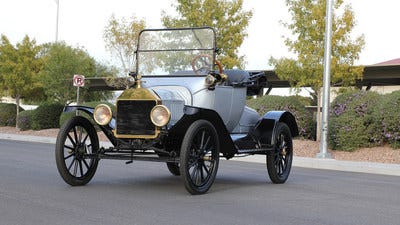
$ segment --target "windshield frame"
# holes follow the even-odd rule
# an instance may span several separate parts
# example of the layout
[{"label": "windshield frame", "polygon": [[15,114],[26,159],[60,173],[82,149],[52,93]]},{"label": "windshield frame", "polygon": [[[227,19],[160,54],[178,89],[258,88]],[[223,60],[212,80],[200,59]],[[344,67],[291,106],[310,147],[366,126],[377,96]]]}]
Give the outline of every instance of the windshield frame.
[{"label": "windshield frame", "polygon": [[[206,26],[204,27],[171,28],[149,29],[145,29],[140,32],[138,36],[137,47],[135,53],[136,67],[135,69],[136,73],[142,77],[192,77],[205,76],[208,74],[199,74],[201,75],[193,74],[166,74],[160,75],[162,74],[144,74],[139,71],[140,58],[139,60],[140,53],[159,52],[172,52],[199,51],[209,51],[213,53],[209,55],[211,55],[213,64],[211,70],[215,70],[215,64],[217,48],[216,45],[216,33],[215,29],[211,27]],[[141,43],[141,37],[144,33],[151,32],[184,31],[189,31],[192,30],[197,40],[198,38],[195,31],[198,30],[208,30],[212,31],[212,39],[211,37],[212,43],[211,48],[186,48],[178,49],[180,48],[172,49],[153,49],[155,50],[140,49]],[[200,44],[202,42],[199,40]]]}]

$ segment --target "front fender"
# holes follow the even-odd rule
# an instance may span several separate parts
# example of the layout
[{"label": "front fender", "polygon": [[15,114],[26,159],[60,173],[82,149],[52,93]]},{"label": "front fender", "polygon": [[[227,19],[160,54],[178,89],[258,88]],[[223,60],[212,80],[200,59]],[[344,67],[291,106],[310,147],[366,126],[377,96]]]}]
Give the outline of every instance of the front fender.
[{"label": "front fender", "polygon": [[[76,110],[84,112],[88,115],[93,119],[94,108],[85,106],[65,106],[64,108],[64,112],[67,112],[65,113],[76,111]],[[108,125],[104,126],[105,127],[108,129],[108,128],[112,130],[113,129],[115,129],[115,118],[112,118],[112,119]]]},{"label": "front fender", "polygon": [[80,106],[78,105],[76,106],[66,106],[64,107],[64,111],[65,113],[72,112],[77,110],[82,111],[86,113],[91,116],[93,115],[94,109],[94,108],[84,106]]},{"label": "front fender", "polygon": [[284,111],[269,111],[258,121],[253,131],[253,135],[258,138],[262,145],[271,146],[275,145],[273,137],[275,130],[276,125],[279,121],[287,124],[291,132],[292,137],[295,137],[299,135],[298,127],[294,116],[290,112]]},{"label": "front fender", "polygon": [[[116,139],[113,134],[112,130],[115,129],[115,118],[112,118],[112,119],[109,124],[105,125],[100,125],[96,124],[104,133],[113,145],[115,146],[117,142]],[[92,120],[94,122],[93,116],[94,110],[94,108],[85,106],[65,106],[64,108],[64,112],[66,113],[76,111],[81,111],[86,113]]]},{"label": "front fender", "polygon": [[187,130],[192,123],[197,120],[201,119],[208,120],[214,126],[217,131],[219,138],[221,146],[220,147],[221,153],[228,159],[234,156],[237,151],[226,127],[222,119],[216,111],[208,109],[200,108],[189,106],[184,106],[184,114],[182,118],[173,126],[169,129],[169,133],[178,140],[173,144],[175,145],[180,144]]}]

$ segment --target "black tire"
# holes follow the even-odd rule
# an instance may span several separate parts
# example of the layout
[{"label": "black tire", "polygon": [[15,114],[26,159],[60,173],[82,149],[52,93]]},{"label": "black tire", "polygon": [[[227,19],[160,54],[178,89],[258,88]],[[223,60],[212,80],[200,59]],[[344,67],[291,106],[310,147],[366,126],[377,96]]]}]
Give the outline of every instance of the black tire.
[{"label": "black tire", "polygon": [[293,145],[291,133],[289,127],[284,123],[278,122],[275,128],[276,129],[274,133],[275,147],[274,151],[270,154],[267,155],[266,161],[268,172],[270,178],[273,183],[285,183],[289,176],[292,164],[293,154]]},{"label": "black tire", "polygon": [[167,167],[171,174],[175,175],[176,176],[180,176],[180,171],[179,164],[177,163],[169,162],[165,163],[167,164]]},{"label": "black tire", "polygon": [[96,158],[87,158],[88,153],[93,155],[97,154],[99,147],[99,143],[97,133],[93,125],[85,118],[80,116],[76,116],[67,121],[60,129],[57,138],[55,152],[55,156],[57,168],[61,176],[65,182],[72,186],[78,186],[87,184],[92,178],[96,172],[99,160]]},{"label": "black tire", "polygon": [[215,179],[217,173],[219,161],[219,152],[220,147],[217,132],[213,125],[209,122],[205,120],[197,120],[188,129],[182,142],[180,154],[180,173],[187,191],[194,195],[206,193],[212,185]]}]

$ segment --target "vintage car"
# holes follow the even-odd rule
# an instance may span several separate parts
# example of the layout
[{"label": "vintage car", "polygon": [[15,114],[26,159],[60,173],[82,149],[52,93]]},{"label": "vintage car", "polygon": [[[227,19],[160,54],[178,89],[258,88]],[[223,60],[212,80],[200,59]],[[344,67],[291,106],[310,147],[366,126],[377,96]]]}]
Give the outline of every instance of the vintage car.
[{"label": "vintage car", "polygon": [[[217,61],[216,33],[210,26],[201,28],[167,29],[147,29],[140,32],[136,53],[136,69],[121,83],[111,79],[104,79],[108,86],[124,89],[116,100],[116,110],[112,111],[108,105],[101,104],[93,108],[81,106],[66,106],[65,111],[77,111],[86,113],[88,117],[76,116],[67,121],[61,128],[57,138],[55,150],[56,162],[59,173],[66,183],[73,186],[84,185],[90,181],[95,173],[100,159],[119,159],[130,163],[134,160],[156,161],[166,163],[168,169],[174,175],[181,176],[186,190],[192,194],[202,194],[207,192],[213,184],[217,173],[220,156],[229,159],[236,156],[265,155],[268,174],[273,183],[284,183],[287,179],[291,169],[293,154],[292,136],[298,136],[298,128],[294,116],[286,111],[271,111],[261,116],[254,110],[245,105],[246,97],[260,79],[265,77],[263,72],[250,72],[237,69],[224,70],[222,65]],[[96,129],[101,129],[110,142],[111,147],[100,147]],[[95,124],[86,118],[92,118]]]}]

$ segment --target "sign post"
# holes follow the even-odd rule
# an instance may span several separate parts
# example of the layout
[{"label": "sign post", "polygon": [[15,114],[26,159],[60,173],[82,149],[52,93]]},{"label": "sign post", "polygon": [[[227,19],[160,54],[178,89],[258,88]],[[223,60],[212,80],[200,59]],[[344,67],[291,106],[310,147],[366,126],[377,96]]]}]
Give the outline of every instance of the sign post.
[{"label": "sign post", "polygon": [[[76,104],[79,105],[80,89],[81,86],[82,88],[85,84],[85,77],[82,75],[74,75],[73,78],[73,86],[76,86],[77,88],[77,99]],[[79,115],[78,110],[76,110],[76,114],[77,116]]]}]

